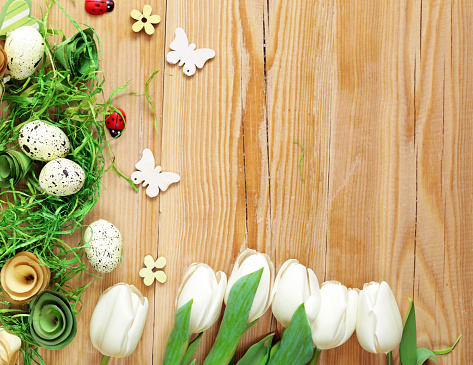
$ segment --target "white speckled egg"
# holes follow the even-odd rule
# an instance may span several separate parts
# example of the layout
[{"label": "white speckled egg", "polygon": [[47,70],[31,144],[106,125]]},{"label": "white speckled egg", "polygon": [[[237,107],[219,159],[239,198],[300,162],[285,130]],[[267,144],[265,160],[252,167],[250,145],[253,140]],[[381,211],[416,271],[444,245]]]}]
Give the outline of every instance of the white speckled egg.
[{"label": "white speckled egg", "polygon": [[101,219],[90,224],[84,232],[84,241],[85,247],[84,249],[88,259],[94,269],[102,273],[107,273],[115,269],[121,260],[122,250],[122,238],[118,229],[111,223],[105,220]]},{"label": "white speckled egg", "polygon": [[7,68],[10,72],[11,78],[18,80],[22,80],[32,76],[43,57],[45,48],[44,40],[39,32],[34,28],[30,26],[24,26],[19,28],[18,28],[7,34],[4,48],[8,58]]},{"label": "white speckled egg", "polygon": [[61,157],[65,157],[70,151],[70,143],[68,138],[64,132],[59,128],[39,120],[35,120],[26,124],[20,129],[18,142],[24,153],[34,160],[48,161],[56,159]]},{"label": "white speckled egg", "polygon": [[41,170],[39,178],[39,182],[42,190],[47,194],[61,197],[71,195],[77,193],[82,187],[85,181],[85,174],[82,168],[77,163],[65,158],[60,158],[48,162]]}]

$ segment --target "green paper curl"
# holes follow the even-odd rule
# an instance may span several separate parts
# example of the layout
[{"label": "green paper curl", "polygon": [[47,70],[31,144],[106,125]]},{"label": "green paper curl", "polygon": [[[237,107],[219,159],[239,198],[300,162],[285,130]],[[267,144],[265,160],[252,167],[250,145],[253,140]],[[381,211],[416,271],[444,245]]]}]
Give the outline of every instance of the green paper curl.
[{"label": "green paper curl", "polygon": [[39,346],[49,349],[61,349],[68,345],[74,338],[77,332],[77,322],[73,311],[67,298],[62,294],[48,290],[44,290],[30,302],[30,314],[29,319],[30,331],[33,338]]},{"label": "green paper curl", "polygon": [[0,151],[0,188],[8,188],[11,186],[10,183],[11,179],[13,184],[14,185],[18,184],[24,177],[28,171],[31,165],[31,159],[27,155],[22,152],[17,151],[13,150],[8,150],[6,151]]},{"label": "green paper curl", "polygon": [[81,77],[92,71],[97,71],[99,66],[99,61],[96,43],[94,37],[94,32],[92,28],[87,28],[81,31],[80,31],[57,46],[54,56],[64,69],[70,72],[73,77]]}]

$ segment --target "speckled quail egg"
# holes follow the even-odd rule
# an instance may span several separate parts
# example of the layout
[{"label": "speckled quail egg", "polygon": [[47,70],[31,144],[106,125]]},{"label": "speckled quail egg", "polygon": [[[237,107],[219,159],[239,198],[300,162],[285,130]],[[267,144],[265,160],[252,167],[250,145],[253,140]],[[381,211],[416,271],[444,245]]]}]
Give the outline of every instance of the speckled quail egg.
[{"label": "speckled quail egg", "polygon": [[102,273],[107,273],[115,269],[121,260],[122,250],[122,238],[118,229],[111,223],[103,219],[99,219],[88,226],[84,233],[85,252],[89,261],[94,269]]},{"label": "speckled quail egg", "polygon": [[70,143],[68,138],[64,132],[59,128],[39,120],[35,120],[26,124],[20,129],[18,142],[24,153],[34,160],[49,161],[62,157],[65,157],[70,151]]},{"label": "speckled quail egg", "polygon": [[39,182],[42,190],[47,194],[61,197],[71,195],[77,193],[82,187],[85,181],[85,174],[80,165],[66,158],[60,158],[48,162],[41,170],[39,178]]},{"label": "speckled quail egg", "polygon": [[18,80],[26,79],[32,75],[43,58],[45,47],[44,41],[40,33],[34,28],[30,26],[24,26],[18,28],[7,34],[4,48],[8,58],[7,68],[10,72],[11,78]]}]

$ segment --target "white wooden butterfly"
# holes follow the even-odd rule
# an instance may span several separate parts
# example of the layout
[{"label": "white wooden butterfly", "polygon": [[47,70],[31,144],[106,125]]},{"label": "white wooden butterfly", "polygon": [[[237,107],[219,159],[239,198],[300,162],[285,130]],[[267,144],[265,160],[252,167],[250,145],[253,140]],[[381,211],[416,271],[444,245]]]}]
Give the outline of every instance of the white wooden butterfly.
[{"label": "white wooden butterfly", "polygon": [[180,181],[180,177],[178,174],[170,172],[161,172],[161,166],[155,166],[155,160],[152,151],[147,148],[143,150],[142,158],[135,166],[138,171],[135,171],[131,176],[132,181],[136,184],[144,183],[141,186],[146,187],[147,185],[146,194],[150,197],[155,197],[159,194],[160,190],[166,191],[170,184]]},{"label": "white wooden butterfly", "polygon": [[176,28],[174,40],[170,44],[171,51],[167,54],[166,59],[170,64],[175,64],[179,61],[179,66],[183,66],[183,72],[188,76],[192,76],[196,71],[196,67],[201,68],[204,66],[205,62],[215,56],[215,50],[204,48],[196,50],[196,45],[193,43],[189,44],[185,31],[181,28]]}]

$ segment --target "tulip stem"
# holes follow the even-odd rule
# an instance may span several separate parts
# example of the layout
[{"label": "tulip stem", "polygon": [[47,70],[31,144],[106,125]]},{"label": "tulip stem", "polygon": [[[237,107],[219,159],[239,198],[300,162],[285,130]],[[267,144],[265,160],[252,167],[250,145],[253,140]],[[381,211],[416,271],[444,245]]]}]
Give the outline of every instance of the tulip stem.
[{"label": "tulip stem", "polygon": [[390,353],[386,353],[387,361],[387,365],[392,365],[393,363],[393,361],[392,352],[388,352]]},{"label": "tulip stem", "polygon": [[316,347],[314,351],[313,357],[312,358],[309,364],[310,365],[315,365],[317,362],[319,358],[322,351],[323,350]]},{"label": "tulip stem", "polygon": [[106,365],[108,363],[110,356],[103,355],[101,362],[101,364],[99,365]]}]

